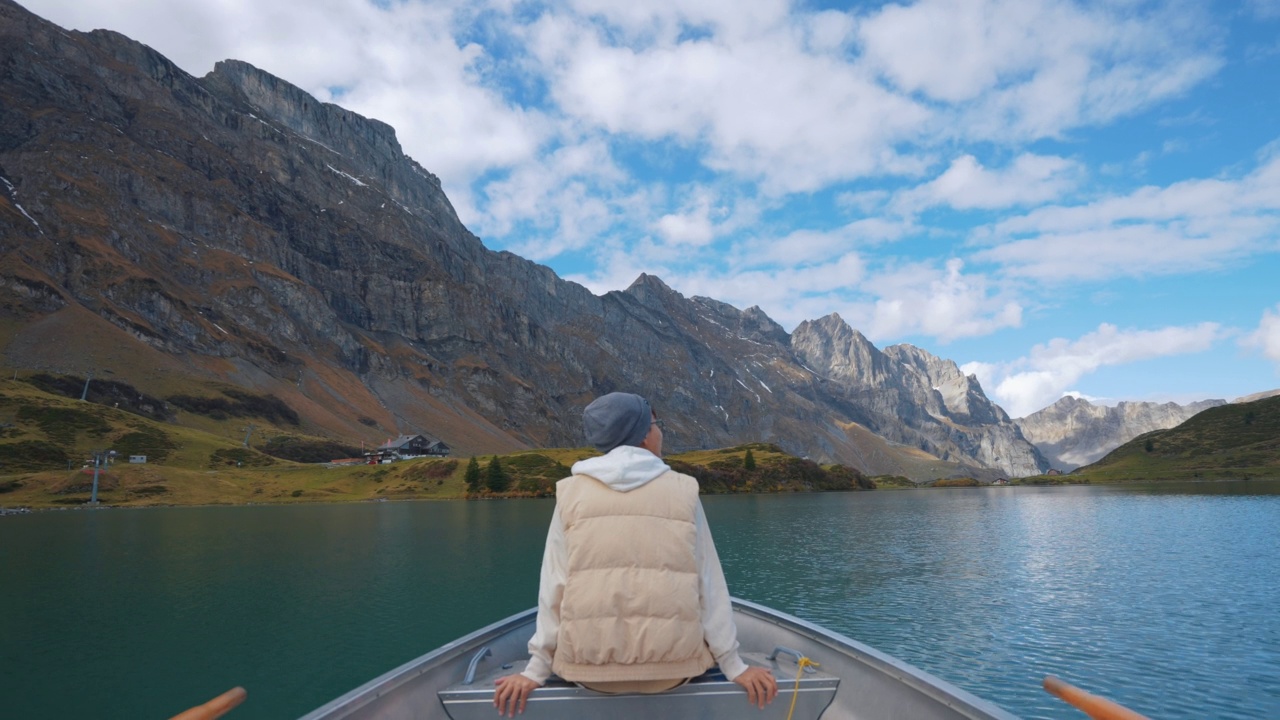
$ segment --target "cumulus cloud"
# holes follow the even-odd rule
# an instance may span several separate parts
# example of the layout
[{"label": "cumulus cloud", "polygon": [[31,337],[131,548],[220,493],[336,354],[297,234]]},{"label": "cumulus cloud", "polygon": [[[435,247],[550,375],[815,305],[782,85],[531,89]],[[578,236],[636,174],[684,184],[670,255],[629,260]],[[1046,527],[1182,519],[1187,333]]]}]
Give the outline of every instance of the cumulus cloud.
[{"label": "cumulus cloud", "polygon": [[964,273],[964,262],[958,259],[951,259],[941,268],[919,263],[909,265],[879,275],[868,280],[864,288],[878,297],[863,314],[851,313],[869,338],[877,341],[916,333],[931,336],[944,343],[955,339],[985,335],[1002,328],[1020,326],[1023,308],[1020,303],[993,289],[984,276]]},{"label": "cumulus cloud", "polygon": [[523,240],[514,249],[533,259],[541,260],[584,247],[617,224],[646,217],[653,202],[648,191],[637,187],[624,170],[616,164],[606,143],[601,138],[585,138],[574,144],[566,144],[546,154],[539,163],[522,163],[501,178],[486,183],[479,195],[480,207],[472,209],[475,231],[483,235],[508,236],[518,231]]},{"label": "cumulus cloud", "polygon": [[1220,61],[1211,53],[1186,52],[1187,45],[1170,40],[1200,35],[1197,21],[1203,11],[1185,3],[1138,6],[1132,3],[1082,5],[1061,0],[924,0],[908,5],[891,4],[865,18],[858,31],[867,62],[899,90],[945,104],[951,130],[967,137],[1007,141],[1011,135],[1024,138],[1055,136],[1074,126],[1103,122],[1187,90],[1220,68]]},{"label": "cumulus cloud", "polygon": [[1126,195],[1102,198],[1083,205],[1042,207],[974,233],[977,240],[994,246],[974,253],[974,260],[999,264],[1007,275],[1044,281],[1103,280],[1112,278],[1182,273],[1217,268],[1250,255],[1280,249],[1276,239],[1280,231],[1280,155],[1274,155],[1245,177],[1186,180],[1163,187],[1145,187]]},{"label": "cumulus cloud", "polygon": [[953,161],[946,171],[933,180],[898,195],[892,204],[895,210],[902,213],[917,212],[925,208],[942,205],[961,210],[1002,208],[1041,203],[1059,198],[1064,193],[1075,188],[1083,172],[1078,163],[1059,157],[1021,154],[1006,168],[993,170],[984,167],[974,156],[966,154]]},{"label": "cumulus cloud", "polygon": [[1241,339],[1241,344],[1245,347],[1258,350],[1265,357],[1275,362],[1280,370],[1280,303],[1273,309],[1264,310],[1263,315],[1256,330]]},{"label": "cumulus cloud", "polygon": [[1032,348],[1028,356],[1006,363],[969,363],[962,366],[964,372],[977,375],[981,384],[1012,417],[1023,417],[1056,401],[1083,377],[1105,366],[1121,365],[1164,357],[1205,351],[1226,335],[1217,323],[1202,323],[1194,326],[1168,327],[1155,330],[1124,330],[1104,322],[1098,329],[1075,340],[1058,338]]},{"label": "cumulus cloud", "polygon": [[725,38],[715,35],[691,40],[648,34],[639,38],[611,33],[609,23],[564,13],[547,13],[531,28],[529,48],[541,65],[557,105],[568,115],[614,134],[634,135],[649,140],[670,138],[699,151],[704,166],[760,182],[767,192],[780,193],[812,190],[832,182],[870,174],[919,171],[920,165],[898,153],[894,146],[920,127],[929,113],[913,100],[887,91],[839,53],[808,48],[789,19],[772,15],[750,23],[727,23],[736,29]]},{"label": "cumulus cloud", "polygon": [[693,186],[677,189],[676,195],[684,198],[675,211],[664,214],[654,223],[654,230],[667,244],[704,246],[754,221],[758,216],[758,208],[753,202],[733,197],[717,188],[706,186]]}]

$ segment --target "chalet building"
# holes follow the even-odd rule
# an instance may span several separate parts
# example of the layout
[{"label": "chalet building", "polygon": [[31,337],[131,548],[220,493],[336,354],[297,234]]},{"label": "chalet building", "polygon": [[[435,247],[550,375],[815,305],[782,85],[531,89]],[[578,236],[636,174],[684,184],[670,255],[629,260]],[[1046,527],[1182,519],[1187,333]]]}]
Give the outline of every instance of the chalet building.
[{"label": "chalet building", "polygon": [[390,439],[368,454],[385,462],[408,458],[427,456],[443,457],[449,455],[451,449],[443,442],[435,438],[420,434],[402,435],[395,439]]}]

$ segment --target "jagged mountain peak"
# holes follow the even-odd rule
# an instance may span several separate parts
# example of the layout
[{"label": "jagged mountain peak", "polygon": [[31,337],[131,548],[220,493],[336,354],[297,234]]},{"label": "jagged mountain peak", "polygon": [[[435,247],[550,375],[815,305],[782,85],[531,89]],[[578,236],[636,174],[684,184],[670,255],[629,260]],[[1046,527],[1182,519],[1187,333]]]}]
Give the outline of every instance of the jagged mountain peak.
[{"label": "jagged mountain peak", "polygon": [[1065,394],[1051,406],[1069,409],[1079,407],[1097,407],[1086,399],[1077,395]]},{"label": "jagged mountain peak", "polygon": [[833,312],[816,319],[803,321],[796,327],[816,328],[831,334],[852,334],[862,338],[862,333],[851,326],[836,312]]},{"label": "jagged mountain peak", "polygon": [[873,372],[884,363],[884,354],[859,331],[848,324],[838,314],[833,312],[816,320],[806,320],[801,322],[792,333],[790,339],[793,348],[810,362],[820,365],[843,368],[844,373],[863,374]]},{"label": "jagged mountain peak", "polygon": [[667,296],[674,295],[683,298],[683,296],[666,284],[659,276],[643,272],[626,288],[624,292],[639,295],[649,291],[656,292]]}]

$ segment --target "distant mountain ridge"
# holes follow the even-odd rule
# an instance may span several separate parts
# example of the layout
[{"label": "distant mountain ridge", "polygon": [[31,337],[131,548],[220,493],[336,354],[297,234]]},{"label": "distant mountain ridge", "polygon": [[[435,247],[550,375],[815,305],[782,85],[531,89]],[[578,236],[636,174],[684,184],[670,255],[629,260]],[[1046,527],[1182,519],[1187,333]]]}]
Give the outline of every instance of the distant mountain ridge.
[{"label": "distant mountain ridge", "polygon": [[1175,427],[1208,408],[1224,405],[1227,401],[1219,399],[1206,400],[1183,405],[1175,403],[1121,402],[1114,407],[1095,405],[1081,398],[1066,395],[1050,406],[1014,422],[1025,436],[1044,454],[1056,469],[1067,471],[1098,461],[1111,451],[1134,438],[1149,432]]},{"label": "distant mountain ridge", "polygon": [[241,61],[223,61],[203,78],[193,78],[151,49],[114,32],[66,32],[5,0],[0,0],[0,154],[0,257],[0,348],[8,366],[33,370],[107,373],[159,397],[195,383],[222,383],[274,394],[296,411],[307,432],[346,440],[376,440],[401,432],[429,432],[464,454],[581,444],[580,409],[595,396],[616,389],[645,393],[667,419],[672,450],[723,447],[755,441],[774,442],[789,452],[878,474],[905,474],[922,480],[963,474],[986,479],[1042,473],[1050,465],[1008,416],[951,362],[905,344],[879,350],[836,314],[803,323],[789,334],[758,308],[738,309],[710,298],[682,296],[651,275],[641,275],[628,289],[599,296],[509,252],[491,252],[461,224],[435,176],[403,154],[391,127],[324,102]]},{"label": "distant mountain ridge", "polygon": [[1240,403],[1251,402],[1280,395],[1280,389],[1274,389],[1272,390],[1264,391],[1237,398],[1231,401],[1233,403]]}]

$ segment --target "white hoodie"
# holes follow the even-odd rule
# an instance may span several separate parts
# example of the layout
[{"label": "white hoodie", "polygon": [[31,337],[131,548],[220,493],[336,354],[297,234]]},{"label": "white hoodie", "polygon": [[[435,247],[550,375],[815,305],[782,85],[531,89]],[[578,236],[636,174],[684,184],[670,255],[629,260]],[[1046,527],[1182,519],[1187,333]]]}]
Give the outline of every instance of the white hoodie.
[{"label": "white hoodie", "polygon": [[[700,501],[696,510],[695,558],[699,572],[703,632],[709,648],[725,677],[732,680],[748,668],[739,656],[729,592]],[[543,685],[551,673],[551,664],[557,641],[560,622],[559,610],[566,578],[567,554],[563,523],[557,506],[552,516],[546,543],[541,573],[536,631],[529,642],[530,661],[523,675]],[[575,463],[572,474],[591,476],[618,492],[628,492],[642,486],[670,469],[659,457],[644,449],[631,446],[620,446],[607,454]]]}]

